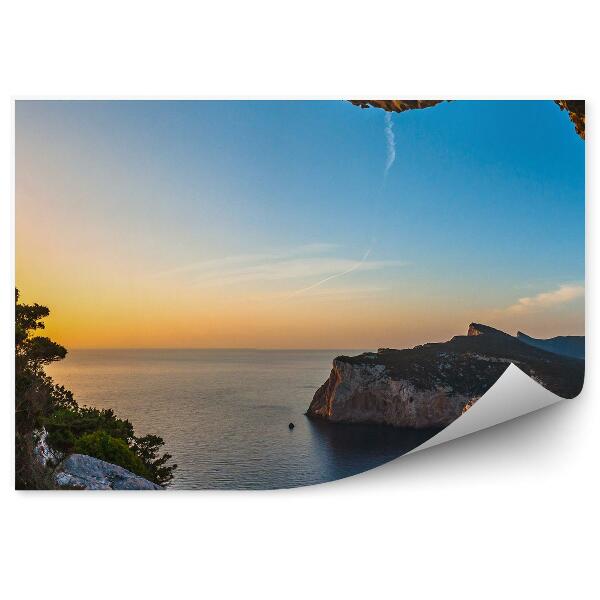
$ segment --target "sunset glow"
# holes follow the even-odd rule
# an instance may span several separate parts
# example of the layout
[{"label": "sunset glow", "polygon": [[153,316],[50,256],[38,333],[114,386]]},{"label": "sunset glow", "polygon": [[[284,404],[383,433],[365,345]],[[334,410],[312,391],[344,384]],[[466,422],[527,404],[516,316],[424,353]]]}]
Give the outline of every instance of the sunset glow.
[{"label": "sunset glow", "polygon": [[552,102],[456,102],[387,118],[377,109],[362,110],[345,102],[68,102],[18,101],[16,111],[16,279],[24,302],[39,302],[51,308],[46,333],[69,348],[151,347],[366,348],[409,346],[466,332],[469,321],[481,321],[514,333],[518,328],[536,337],[584,333],[584,143]]}]

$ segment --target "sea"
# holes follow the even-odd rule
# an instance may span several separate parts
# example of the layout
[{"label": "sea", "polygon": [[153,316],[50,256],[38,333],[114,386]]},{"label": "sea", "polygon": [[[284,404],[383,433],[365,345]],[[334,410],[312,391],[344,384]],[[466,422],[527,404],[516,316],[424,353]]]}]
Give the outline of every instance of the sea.
[{"label": "sea", "polygon": [[165,440],[164,450],[170,453],[178,466],[170,489],[275,489],[319,484],[351,476],[393,460],[431,437],[436,432],[407,430],[375,425],[336,424],[308,419],[305,414],[315,392],[329,375],[333,358],[339,355],[356,355],[363,350],[249,350],[177,349],[105,350],[74,349],[61,361],[46,368],[56,382],[72,390],[79,404],[101,408],[112,408],[120,418],[130,419],[138,436],[154,432]]}]

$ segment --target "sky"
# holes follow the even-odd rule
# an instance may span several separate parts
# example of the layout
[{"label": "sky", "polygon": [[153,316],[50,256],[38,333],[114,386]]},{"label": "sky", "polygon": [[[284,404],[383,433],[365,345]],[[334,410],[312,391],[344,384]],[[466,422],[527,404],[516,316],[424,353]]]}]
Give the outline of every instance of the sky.
[{"label": "sky", "polygon": [[470,321],[484,322],[514,334],[518,329],[536,337],[584,333],[585,148],[566,115],[551,101],[456,101],[396,115],[342,101],[16,101],[16,282],[24,301],[42,303],[51,309],[45,333],[68,348],[154,347],[351,348],[405,347],[466,333]]}]

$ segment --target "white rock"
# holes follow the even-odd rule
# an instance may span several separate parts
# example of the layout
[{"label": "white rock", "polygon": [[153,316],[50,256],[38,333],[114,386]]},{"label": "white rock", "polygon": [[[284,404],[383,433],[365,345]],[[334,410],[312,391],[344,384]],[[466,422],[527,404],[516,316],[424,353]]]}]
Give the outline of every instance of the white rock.
[{"label": "white rock", "polygon": [[34,431],[34,438],[36,441],[33,452],[36,460],[43,466],[54,467],[64,458],[62,453],[54,450],[49,446],[47,438],[48,438],[48,433],[43,427],[42,429]]},{"label": "white rock", "polygon": [[57,469],[54,476],[56,484],[61,488],[95,490],[159,490],[164,488],[121,467],[96,458],[80,454],[72,454],[61,463]]}]

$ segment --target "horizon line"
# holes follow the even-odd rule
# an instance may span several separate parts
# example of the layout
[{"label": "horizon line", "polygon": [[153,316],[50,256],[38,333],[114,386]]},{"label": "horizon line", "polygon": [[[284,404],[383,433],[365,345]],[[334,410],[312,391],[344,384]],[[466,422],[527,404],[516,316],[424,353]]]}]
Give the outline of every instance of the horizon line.
[{"label": "horizon line", "polygon": [[74,346],[67,348],[67,352],[73,350],[243,350],[266,351],[320,351],[339,350],[360,351],[364,348],[358,348],[330,347],[326,348],[304,347],[263,347],[265,348],[251,346],[227,347],[216,347],[208,346],[198,347],[188,346],[184,347],[170,346],[130,346],[126,347],[112,346]]}]

